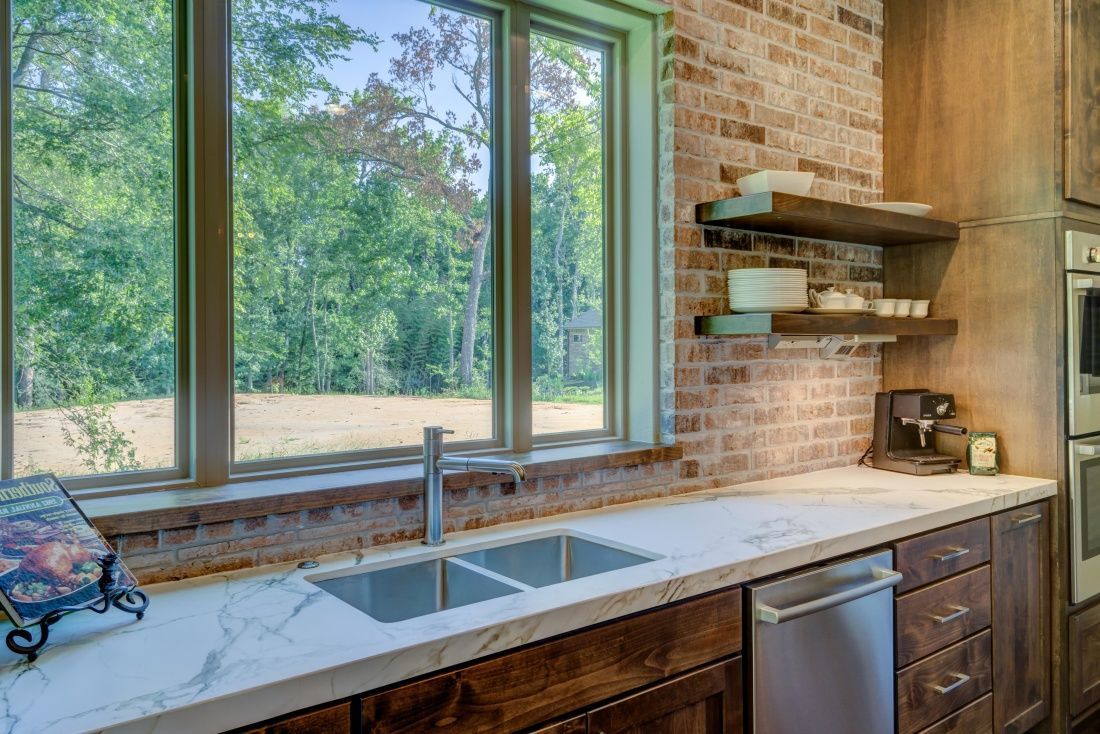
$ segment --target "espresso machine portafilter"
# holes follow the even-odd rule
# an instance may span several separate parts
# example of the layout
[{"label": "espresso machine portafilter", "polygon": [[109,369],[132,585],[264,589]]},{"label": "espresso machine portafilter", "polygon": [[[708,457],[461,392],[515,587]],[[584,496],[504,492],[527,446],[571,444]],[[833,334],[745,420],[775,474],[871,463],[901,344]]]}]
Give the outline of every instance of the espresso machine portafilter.
[{"label": "espresso machine portafilter", "polygon": [[966,435],[967,428],[938,422],[943,419],[952,419],[956,417],[954,396],[950,394],[933,392],[926,389],[910,389],[876,393],[872,462],[873,467],[912,474],[925,475],[955,472],[961,459],[937,452],[933,433]]}]

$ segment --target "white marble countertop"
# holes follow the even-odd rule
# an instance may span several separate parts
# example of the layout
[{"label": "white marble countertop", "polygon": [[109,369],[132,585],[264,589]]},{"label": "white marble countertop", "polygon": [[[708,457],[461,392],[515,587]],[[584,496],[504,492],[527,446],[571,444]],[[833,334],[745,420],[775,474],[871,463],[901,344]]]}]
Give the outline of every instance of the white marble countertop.
[{"label": "white marble countertop", "polygon": [[[55,629],[49,646],[35,664],[23,663],[5,648],[0,651],[0,730],[18,734],[41,734],[92,731],[192,734],[230,729],[333,700],[630,613],[1051,496],[1057,491],[1054,481],[1010,476],[984,477],[961,474],[919,478],[866,468],[850,467],[454,534],[439,552],[411,543],[323,557],[320,568],[305,572],[287,564],[150,586],[150,611],[142,622],[120,612],[72,615]],[[664,555],[662,559],[613,572],[499,598],[398,623],[381,624],[308,582],[304,577],[351,566],[393,562],[400,558],[443,555],[550,530],[570,530]]]}]

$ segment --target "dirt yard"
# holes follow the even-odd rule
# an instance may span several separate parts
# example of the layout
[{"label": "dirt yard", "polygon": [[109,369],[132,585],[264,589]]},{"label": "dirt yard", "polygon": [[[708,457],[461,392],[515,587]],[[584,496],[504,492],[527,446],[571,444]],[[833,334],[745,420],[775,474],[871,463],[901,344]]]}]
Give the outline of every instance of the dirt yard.
[{"label": "dirt yard", "polygon": [[[481,438],[491,436],[491,407],[489,401],[406,397],[259,395],[238,395],[236,406],[236,457],[241,460],[421,443],[422,425],[441,424],[457,432],[447,440]],[[18,412],[15,417],[15,469],[17,476],[45,470],[64,475],[88,473],[76,451],[65,443],[63,431],[65,421],[57,410]],[[170,399],[120,402],[111,413],[116,426],[131,439],[143,468],[165,467],[173,464],[174,406]],[[602,405],[535,403],[533,408],[535,431],[542,433],[599,428],[602,424]]]}]

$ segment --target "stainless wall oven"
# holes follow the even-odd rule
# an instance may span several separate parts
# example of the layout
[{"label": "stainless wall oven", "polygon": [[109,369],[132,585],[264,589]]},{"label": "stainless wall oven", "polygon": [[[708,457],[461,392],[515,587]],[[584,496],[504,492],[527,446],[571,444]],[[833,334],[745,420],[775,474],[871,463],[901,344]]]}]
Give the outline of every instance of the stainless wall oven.
[{"label": "stainless wall oven", "polygon": [[1068,488],[1071,516],[1071,594],[1074,604],[1100,594],[1100,235],[1076,231],[1066,233],[1066,372],[1067,410]]}]

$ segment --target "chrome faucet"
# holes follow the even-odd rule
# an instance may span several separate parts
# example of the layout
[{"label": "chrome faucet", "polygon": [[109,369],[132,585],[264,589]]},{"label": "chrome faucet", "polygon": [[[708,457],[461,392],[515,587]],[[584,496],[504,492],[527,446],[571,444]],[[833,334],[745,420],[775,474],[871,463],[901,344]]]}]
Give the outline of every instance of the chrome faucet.
[{"label": "chrome faucet", "polygon": [[504,474],[510,474],[517,483],[525,480],[525,469],[522,464],[511,461],[480,457],[448,457],[443,455],[443,435],[455,433],[440,426],[425,426],[423,430],[424,448],[423,454],[424,468],[424,517],[425,531],[423,543],[430,546],[437,546],[444,543],[443,526],[442,470],[473,471]]}]

